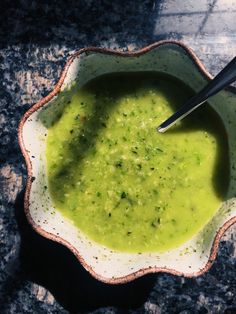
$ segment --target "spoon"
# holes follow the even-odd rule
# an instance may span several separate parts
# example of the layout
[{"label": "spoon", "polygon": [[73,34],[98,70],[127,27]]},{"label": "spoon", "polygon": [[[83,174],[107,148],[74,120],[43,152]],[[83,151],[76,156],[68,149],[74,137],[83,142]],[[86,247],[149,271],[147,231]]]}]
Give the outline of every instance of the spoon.
[{"label": "spoon", "polygon": [[208,98],[214,95],[227,86],[236,80],[236,56],[223,68],[223,70],[216,75],[203,89],[194,96],[187,101],[182,107],[166,120],[162,123],[161,123],[157,129],[160,133],[164,133],[167,130],[178,121],[179,121],[188,115],[197,108],[204,103],[205,103]]}]

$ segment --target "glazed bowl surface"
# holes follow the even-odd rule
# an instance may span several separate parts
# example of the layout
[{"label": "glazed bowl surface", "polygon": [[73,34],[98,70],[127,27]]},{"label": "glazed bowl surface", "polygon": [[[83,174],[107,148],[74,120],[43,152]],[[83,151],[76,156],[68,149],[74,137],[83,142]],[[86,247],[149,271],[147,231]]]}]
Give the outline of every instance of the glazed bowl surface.
[{"label": "glazed bowl surface", "polygon": [[68,103],[75,91],[91,80],[104,74],[113,73],[147,72],[148,71],[166,74],[182,81],[194,91],[200,90],[211,77],[199,60],[191,50],[179,42],[169,41],[161,41],[139,51],[126,53],[96,48],[83,49],[74,54],[68,61],[60,79],[54,90],[46,97],[33,106],[22,118],[19,128],[19,143],[27,164],[28,176],[25,198],[25,213],[30,223],[36,231],[45,237],[58,242],[68,247],[76,256],[82,264],[95,278],[108,283],[124,283],[151,272],[164,272],[191,277],[200,275],[209,269],[216,256],[220,239],[227,228],[236,222],[236,187],[234,183],[236,179],[236,94],[233,88],[224,90],[215,96],[209,99],[208,103],[220,117],[226,130],[228,142],[230,171],[230,181],[226,199],[211,220],[199,233],[179,247],[163,253],[123,253],[114,251],[92,241],[77,228],[54,207],[48,189],[45,152],[48,129],[53,122],[57,118]]}]

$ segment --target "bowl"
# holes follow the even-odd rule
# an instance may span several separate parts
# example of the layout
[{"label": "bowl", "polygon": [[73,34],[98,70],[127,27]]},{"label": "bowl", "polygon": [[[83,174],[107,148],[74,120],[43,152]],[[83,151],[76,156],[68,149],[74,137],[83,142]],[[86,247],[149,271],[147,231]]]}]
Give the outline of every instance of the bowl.
[{"label": "bowl", "polygon": [[236,130],[236,93],[234,88],[227,88],[208,100],[209,105],[215,110],[222,120],[227,134],[229,151],[230,173],[230,181],[226,199],[211,220],[205,227],[192,238],[180,246],[163,253],[123,253],[114,251],[92,241],[59,212],[53,205],[47,187],[46,162],[45,151],[48,128],[58,116],[69,101],[76,89],[92,79],[104,74],[121,72],[154,71],[165,73],[182,81],[194,91],[198,91],[212,78],[195,54],[182,43],[174,41],[161,41],[135,52],[121,52],[97,48],[88,48],[80,50],[71,57],[66,64],[59,81],[52,92],[27,111],[20,122],[18,134],[19,143],[27,165],[28,176],[24,202],[25,211],[28,221],[37,232],[48,239],[61,243],[74,253],[80,263],[97,279],[110,284],[123,283],[131,281],[148,273],[163,272],[190,277],[201,275],[209,269],[216,257],[220,240],[226,229],[236,222]]}]

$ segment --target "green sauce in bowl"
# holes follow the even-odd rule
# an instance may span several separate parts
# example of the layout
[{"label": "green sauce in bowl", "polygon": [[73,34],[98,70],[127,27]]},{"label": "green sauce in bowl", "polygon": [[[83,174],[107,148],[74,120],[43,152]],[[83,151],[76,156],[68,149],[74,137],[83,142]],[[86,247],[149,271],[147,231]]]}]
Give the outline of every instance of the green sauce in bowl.
[{"label": "green sauce in bowl", "polygon": [[55,207],[59,210],[90,238],[99,243],[114,250],[126,252],[162,252],[180,245],[197,233],[213,216],[225,198],[228,186],[228,147],[222,122],[207,105],[201,108],[164,134],[159,134],[155,128],[191,96],[191,91],[182,83],[172,78],[152,73],[121,74],[107,75],[97,78],[78,90],[64,110],[61,116],[48,131],[46,154],[49,191]]}]

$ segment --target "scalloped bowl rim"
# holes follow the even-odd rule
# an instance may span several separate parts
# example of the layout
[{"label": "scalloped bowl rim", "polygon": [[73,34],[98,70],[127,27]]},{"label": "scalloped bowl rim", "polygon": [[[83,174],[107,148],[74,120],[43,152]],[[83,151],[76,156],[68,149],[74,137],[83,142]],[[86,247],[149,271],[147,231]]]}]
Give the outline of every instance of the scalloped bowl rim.
[{"label": "scalloped bowl rim", "polygon": [[[51,100],[60,92],[66,77],[68,70],[74,59],[78,58],[81,54],[93,52],[113,55],[117,56],[130,57],[140,56],[141,55],[163,45],[176,45],[182,48],[193,61],[202,75],[207,79],[212,79],[212,77],[200,60],[191,49],[181,42],[173,40],[164,40],[152,44],[136,51],[123,52],[104,48],[90,47],[81,49],[73,54],[68,60],[65,65],[59,80],[52,91],[45,97],[32,106],[23,116],[20,122],[18,130],[18,141],[27,166],[27,179],[24,200],[24,208],[27,219],[35,231],[44,237],[59,243],[65,246],[76,256],[79,261],[90,274],[97,279],[106,283],[113,284],[126,283],[131,281],[146,274],[151,273],[163,272],[175,275],[189,277],[195,277],[201,275],[209,270],[209,269],[216,258],[220,241],[226,230],[236,222],[236,216],[234,216],[225,222],[218,230],[215,236],[211,247],[210,254],[207,262],[203,268],[196,272],[188,273],[180,272],[176,270],[163,267],[150,267],[144,268],[122,277],[114,277],[110,278],[104,277],[96,273],[92,268],[83,258],[78,250],[70,243],[61,237],[47,231],[37,224],[32,217],[29,208],[29,204],[30,192],[33,178],[32,173],[32,166],[31,161],[24,144],[23,135],[23,127],[25,122],[32,114]],[[233,87],[226,88],[236,95],[236,89]]]}]

